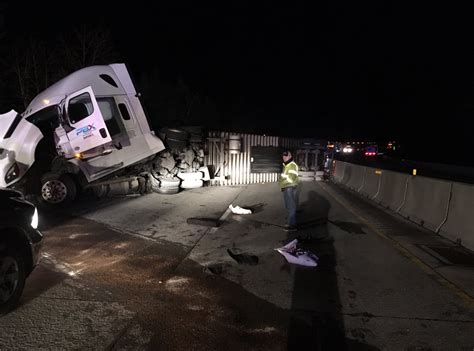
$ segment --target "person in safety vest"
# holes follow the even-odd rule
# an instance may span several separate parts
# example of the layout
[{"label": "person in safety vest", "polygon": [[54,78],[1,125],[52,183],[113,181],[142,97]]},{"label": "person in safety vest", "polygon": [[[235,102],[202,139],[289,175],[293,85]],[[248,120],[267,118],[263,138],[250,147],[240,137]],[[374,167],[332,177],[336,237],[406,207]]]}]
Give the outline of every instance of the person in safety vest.
[{"label": "person in safety vest", "polygon": [[282,192],[283,192],[285,207],[287,211],[287,222],[284,227],[284,230],[289,231],[296,231],[297,229],[296,213],[297,209],[297,188],[299,180],[298,177],[298,171],[299,169],[297,165],[293,160],[291,152],[287,150],[283,152],[282,156],[283,160],[283,171],[280,176],[279,183]]}]

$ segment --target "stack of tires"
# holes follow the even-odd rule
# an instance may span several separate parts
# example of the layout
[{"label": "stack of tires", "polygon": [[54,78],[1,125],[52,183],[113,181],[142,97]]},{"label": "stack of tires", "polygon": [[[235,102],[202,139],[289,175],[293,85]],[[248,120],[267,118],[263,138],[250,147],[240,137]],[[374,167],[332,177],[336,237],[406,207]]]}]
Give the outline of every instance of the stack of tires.
[{"label": "stack of tires", "polygon": [[157,177],[158,182],[157,187],[154,187],[153,191],[157,193],[164,194],[175,194],[179,192],[181,180],[177,178],[173,178],[161,176]]},{"label": "stack of tires", "polygon": [[191,144],[195,143],[199,144],[203,142],[203,127],[199,126],[184,126],[180,129],[189,133],[189,141]]},{"label": "stack of tires", "polygon": [[174,129],[165,127],[160,130],[160,134],[165,137],[164,138],[165,143],[169,149],[174,150],[179,152],[180,151],[187,147],[189,138],[189,134],[187,131],[179,129]]},{"label": "stack of tires", "polygon": [[299,176],[299,180],[303,182],[314,181],[315,181],[315,172],[313,171],[299,171],[298,176]]},{"label": "stack of tires", "polygon": [[199,188],[203,186],[203,172],[197,171],[199,172],[181,172],[177,174],[177,177],[181,179],[182,181],[180,187],[183,189],[192,189]]}]

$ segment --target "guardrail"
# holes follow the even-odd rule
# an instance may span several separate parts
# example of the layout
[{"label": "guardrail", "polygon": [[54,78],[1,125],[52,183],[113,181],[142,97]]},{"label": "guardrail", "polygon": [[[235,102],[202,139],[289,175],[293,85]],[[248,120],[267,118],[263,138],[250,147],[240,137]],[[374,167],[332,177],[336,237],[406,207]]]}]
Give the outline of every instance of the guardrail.
[{"label": "guardrail", "polygon": [[470,250],[474,250],[474,185],[406,174],[348,163],[341,161],[335,161],[331,178],[334,182],[349,188],[370,199],[380,205],[395,212],[413,222],[462,245]]}]

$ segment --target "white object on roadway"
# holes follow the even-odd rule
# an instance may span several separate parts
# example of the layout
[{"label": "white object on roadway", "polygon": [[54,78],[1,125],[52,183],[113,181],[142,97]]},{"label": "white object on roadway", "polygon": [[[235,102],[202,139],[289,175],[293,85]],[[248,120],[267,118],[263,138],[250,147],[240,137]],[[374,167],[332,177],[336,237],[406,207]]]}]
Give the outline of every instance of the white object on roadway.
[{"label": "white object on roadway", "polygon": [[203,173],[200,171],[196,172],[179,172],[176,176],[184,181],[190,181],[199,180],[203,179]]},{"label": "white object on roadway", "polygon": [[253,212],[249,209],[241,208],[242,207],[236,206],[235,207],[231,204],[230,203],[229,208],[232,212],[232,213],[237,214],[250,214]]},{"label": "white object on roadway", "polygon": [[312,267],[316,267],[319,259],[316,255],[308,251],[305,251],[297,248],[298,239],[294,239],[294,240],[284,246],[280,248],[276,248],[275,250],[282,254],[289,263]]},{"label": "white object on roadway", "polygon": [[[192,179],[182,180],[180,187],[184,189],[190,189],[199,188],[203,186],[203,181],[202,179],[198,179],[190,180]],[[198,173],[200,173],[199,171]]]}]

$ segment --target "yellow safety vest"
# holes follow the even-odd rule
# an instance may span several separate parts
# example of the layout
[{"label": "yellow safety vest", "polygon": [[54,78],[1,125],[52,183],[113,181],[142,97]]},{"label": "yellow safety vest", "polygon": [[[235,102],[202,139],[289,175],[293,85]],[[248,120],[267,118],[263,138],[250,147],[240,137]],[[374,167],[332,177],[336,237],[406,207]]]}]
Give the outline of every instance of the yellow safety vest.
[{"label": "yellow safety vest", "polygon": [[297,186],[299,181],[298,176],[298,168],[297,164],[293,161],[291,161],[291,162],[287,164],[283,164],[284,167],[279,179],[279,182],[280,188],[293,187]]}]

